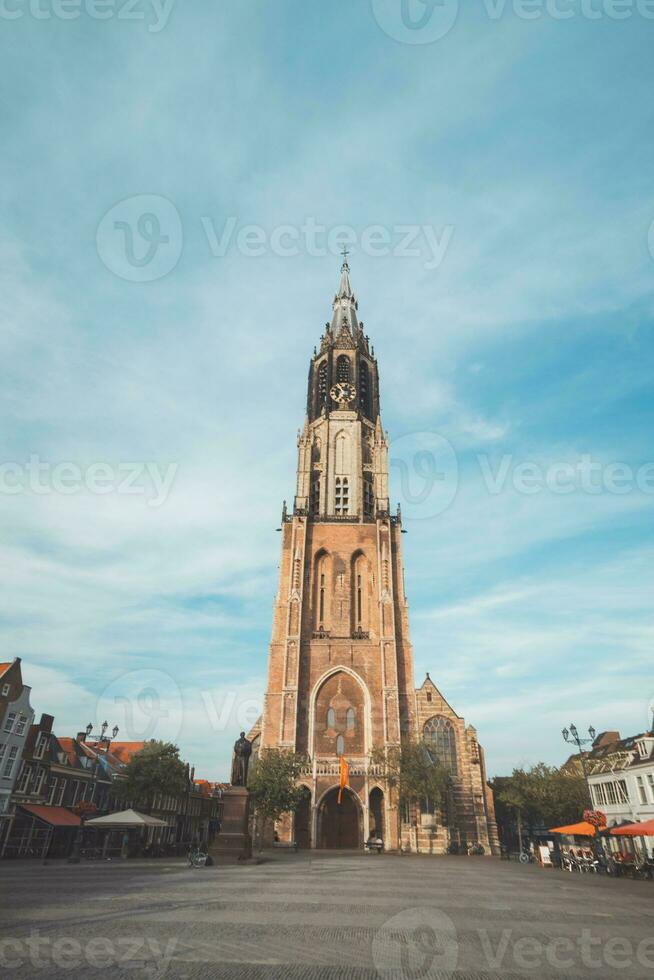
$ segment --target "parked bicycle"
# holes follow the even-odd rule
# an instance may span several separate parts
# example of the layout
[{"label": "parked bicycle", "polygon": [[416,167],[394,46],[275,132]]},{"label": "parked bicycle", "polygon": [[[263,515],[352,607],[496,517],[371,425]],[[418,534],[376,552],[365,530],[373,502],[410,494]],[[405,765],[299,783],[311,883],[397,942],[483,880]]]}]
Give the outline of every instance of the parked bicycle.
[{"label": "parked bicycle", "polygon": [[197,848],[190,850],[188,854],[188,862],[190,867],[195,868],[210,866],[213,862],[209,854]]}]

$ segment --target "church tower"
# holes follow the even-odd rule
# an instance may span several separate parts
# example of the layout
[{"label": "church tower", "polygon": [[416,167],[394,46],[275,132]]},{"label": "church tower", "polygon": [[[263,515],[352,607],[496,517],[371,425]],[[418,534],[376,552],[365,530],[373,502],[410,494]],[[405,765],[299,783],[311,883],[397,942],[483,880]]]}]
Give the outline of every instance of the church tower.
[{"label": "church tower", "polygon": [[[372,749],[395,745],[414,728],[416,707],[401,554],[401,515],[389,513],[387,439],[381,424],[379,375],[374,353],[359,318],[348,263],[344,261],[331,319],[310,362],[306,416],[299,436],[296,492],[292,512],[284,508],[279,586],[275,603],[266,692],[260,739],[261,748],[280,747],[307,755],[307,815],[296,815],[295,837],[307,834],[314,846],[356,846],[373,825],[380,831],[389,802],[384,787],[372,780],[368,759]],[[349,762],[352,793],[337,806],[330,794],[338,780],[338,756],[343,754]]]}]

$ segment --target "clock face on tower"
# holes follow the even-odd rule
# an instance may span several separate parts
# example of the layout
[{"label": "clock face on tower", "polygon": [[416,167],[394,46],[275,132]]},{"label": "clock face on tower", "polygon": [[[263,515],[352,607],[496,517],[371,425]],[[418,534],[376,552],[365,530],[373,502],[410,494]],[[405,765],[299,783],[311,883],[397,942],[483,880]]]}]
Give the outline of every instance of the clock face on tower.
[{"label": "clock face on tower", "polygon": [[347,404],[353,402],[356,396],[356,389],[354,385],[346,382],[342,382],[333,386],[330,391],[330,397],[335,401],[342,404]]}]

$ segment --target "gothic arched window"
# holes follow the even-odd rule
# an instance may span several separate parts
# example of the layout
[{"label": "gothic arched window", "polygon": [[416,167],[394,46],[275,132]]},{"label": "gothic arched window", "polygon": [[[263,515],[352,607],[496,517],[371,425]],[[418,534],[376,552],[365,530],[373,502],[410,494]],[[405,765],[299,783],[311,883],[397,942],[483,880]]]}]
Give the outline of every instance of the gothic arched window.
[{"label": "gothic arched window", "polygon": [[346,383],[350,381],[350,359],[345,355],[340,355],[337,360],[337,382],[342,383]]},{"label": "gothic arched window", "polygon": [[454,776],[457,772],[456,737],[454,729],[450,721],[442,716],[434,716],[425,723],[423,730],[423,739],[429,749],[442,765]]},{"label": "gothic arched window", "polygon": [[361,409],[369,416],[370,415],[369,398],[369,371],[366,362],[362,360],[359,365],[359,401]]},{"label": "gothic arched window", "polygon": [[326,724],[328,729],[333,729],[335,726],[336,719],[334,710],[331,706],[327,711]]},{"label": "gothic arched window", "polygon": [[336,740],[336,754],[340,756],[344,754],[344,740],[343,735],[339,734]]},{"label": "gothic arched window", "polygon": [[328,555],[323,551],[316,556],[314,571],[315,621],[314,629],[318,631],[323,631],[329,628],[329,609],[328,598],[329,578]]},{"label": "gothic arched window", "polygon": [[310,491],[310,511],[312,515],[318,515],[320,511],[320,486],[321,478],[320,473],[312,473]]},{"label": "gothic arched window", "polygon": [[317,393],[317,404],[316,413],[319,414],[322,406],[326,404],[327,399],[328,379],[328,365],[326,360],[320,364],[318,370]]},{"label": "gothic arched window", "polygon": [[346,730],[353,730],[355,726],[355,714],[354,709],[350,707],[346,712]]},{"label": "gothic arched window", "polygon": [[350,470],[350,441],[348,436],[345,432],[341,432],[336,436],[335,443],[335,471],[337,475],[347,474]]},{"label": "gothic arched window", "polygon": [[364,474],[363,487],[363,500],[364,516],[369,517],[374,517],[374,493],[373,478],[372,474],[365,472]]},{"label": "gothic arched window", "polygon": [[353,632],[357,633],[368,628],[368,613],[366,595],[368,576],[368,562],[363,552],[358,552],[353,556],[351,570],[351,607],[352,615],[351,624]]}]

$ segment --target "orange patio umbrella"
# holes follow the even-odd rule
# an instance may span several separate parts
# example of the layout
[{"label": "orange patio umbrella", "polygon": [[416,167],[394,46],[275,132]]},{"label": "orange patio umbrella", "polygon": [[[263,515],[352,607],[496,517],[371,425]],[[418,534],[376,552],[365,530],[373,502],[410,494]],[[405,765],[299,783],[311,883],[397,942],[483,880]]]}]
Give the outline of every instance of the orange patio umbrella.
[{"label": "orange patio umbrella", "polygon": [[654,819],[648,821],[624,825],[611,829],[610,834],[614,836],[645,837],[654,836]]},{"label": "orange patio umbrella", "polygon": [[549,833],[573,836],[583,836],[594,837],[596,834],[596,828],[591,824],[585,821],[574,824],[555,828],[550,828]]}]

